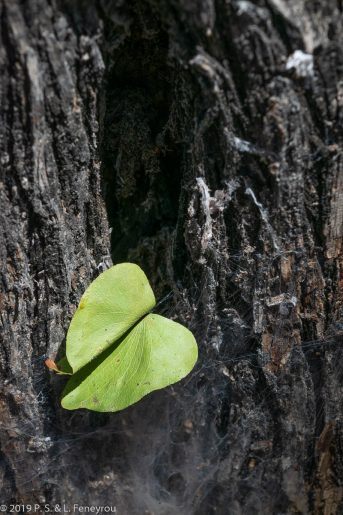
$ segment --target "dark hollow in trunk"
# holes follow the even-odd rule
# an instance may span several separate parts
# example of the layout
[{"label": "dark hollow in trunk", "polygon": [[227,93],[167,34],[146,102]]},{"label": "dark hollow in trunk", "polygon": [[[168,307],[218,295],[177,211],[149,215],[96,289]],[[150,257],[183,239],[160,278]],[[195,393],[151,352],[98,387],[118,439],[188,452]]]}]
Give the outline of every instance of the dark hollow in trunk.
[{"label": "dark hollow in trunk", "polygon": [[[0,88],[1,304],[0,477],[0,502],[116,506],[119,514],[193,515],[317,513],[327,515],[343,513],[342,235],[343,221],[343,32],[341,0],[182,0],[90,1],[0,0]],[[186,324],[196,335],[201,354],[194,372],[179,384],[153,394],[121,413],[65,412],[58,403],[63,382],[44,368],[44,356],[55,358],[64,341],[69,321],[86,286],[111,262],[137,262],[151,279],[158,300],[170,293],[159,311]]]}]

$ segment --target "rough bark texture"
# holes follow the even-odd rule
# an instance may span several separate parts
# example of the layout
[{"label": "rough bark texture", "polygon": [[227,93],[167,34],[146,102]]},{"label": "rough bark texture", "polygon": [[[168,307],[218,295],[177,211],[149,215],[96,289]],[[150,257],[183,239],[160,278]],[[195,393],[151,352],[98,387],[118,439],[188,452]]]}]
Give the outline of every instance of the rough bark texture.
[{"label": "rough bark texture", "polygon": [[[1,0],[0,86],[1,234],[1,317],[4,342],[0,350],[1,381],[0,404],[0,501],[116,505],[118,513],[167,515],[343,513],[342,233],[343,223],[343,45],[342,0],[160,0],[114,1]],[[133,261],[143,266],[159,298],[172,291],[160,311],[183,322],[195,332],[201,352],[196,370],[177,386],[155,393],[121,414],[67,413],[58,406],[62,382],[43,368],[44,356],[62,352],[67,326],[83,290],[110,260]]]}]

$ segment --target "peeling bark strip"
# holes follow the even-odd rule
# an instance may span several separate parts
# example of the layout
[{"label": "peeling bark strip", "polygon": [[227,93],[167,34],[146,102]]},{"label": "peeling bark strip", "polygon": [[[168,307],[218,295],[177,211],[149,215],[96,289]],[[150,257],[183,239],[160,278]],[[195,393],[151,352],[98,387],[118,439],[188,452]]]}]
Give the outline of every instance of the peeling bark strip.
[{"label": "peeling bark strip", "polygon": [[[343,74],[342,7],[340,0],[266,0],[140,0],[134,1],[0,0],[0,64],[1,328],[4,342],[0,350],[0,502],[116,505],[118,513],[172,515],[315,513],[329,515],[343,512],[342,235],[343,222],[342,95]],[[191,327],[201,345],[201,357],[193,376],[119,414],[65,413],[58,405],[63,379],[53,379],[43,365],[47,355],[55,360],[76,304],[87,285],[109,261],[110,252],[114,262],[133,261],[143,267],[159,298],[173,292],[160,309]]]}]

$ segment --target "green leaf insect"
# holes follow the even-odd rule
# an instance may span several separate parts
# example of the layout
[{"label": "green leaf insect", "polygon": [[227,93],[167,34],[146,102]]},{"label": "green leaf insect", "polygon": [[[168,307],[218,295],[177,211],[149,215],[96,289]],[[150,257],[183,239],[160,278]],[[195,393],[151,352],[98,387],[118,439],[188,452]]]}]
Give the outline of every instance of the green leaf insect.
[{"label": "green leaf insect", "polygon": [[123,263],[111,267],[96,278],[86,290],[73,317],[67,334],[66,355],[54,369],[52,364],[51,369],[64,374],[72,374],[62,394],[62,407],[69,410],[84,408],[99,412],[115,412],[132,405],[151,392],[168,386],[182,379],[193,369],[198,357],[198,348],[193,334],[180,324],[150,312],[156,304],[155,297],[147,278],[139,266],[131,263]]}]

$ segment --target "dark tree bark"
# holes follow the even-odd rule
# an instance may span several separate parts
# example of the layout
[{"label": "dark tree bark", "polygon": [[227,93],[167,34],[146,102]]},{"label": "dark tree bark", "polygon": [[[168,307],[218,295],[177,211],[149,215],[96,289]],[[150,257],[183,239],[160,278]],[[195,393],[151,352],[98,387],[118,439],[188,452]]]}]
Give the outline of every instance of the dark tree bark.
[{"label": "dark tree bark", "polygon": [[[115,505],[120,514],[234,514],[343,513],[342,235],[343,221],[342,123],[343,119],[342,0],[254,0],[161,0],[113,1],[1,0],[0,94],[1,98],[0,149],[1,171],[1,315],[3,342],[0,352],[0,472],[1,502],[100,505]],[[44,357],[62,354],[68,324],[84,289],[110,261],[140,263],[153,285],[158,299],[171,292],[160,311],[185,323],[197,336],[201,354],[196,369],[181,383],[152,395],[121,413],[65,412],[58,403],[63,380],[54,377],[44,368]]]}]

